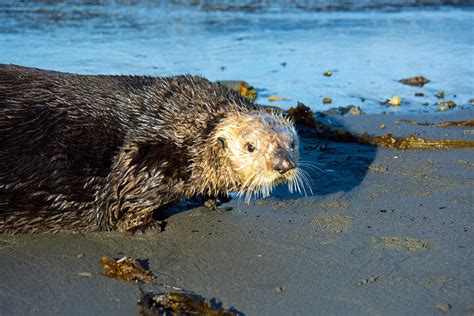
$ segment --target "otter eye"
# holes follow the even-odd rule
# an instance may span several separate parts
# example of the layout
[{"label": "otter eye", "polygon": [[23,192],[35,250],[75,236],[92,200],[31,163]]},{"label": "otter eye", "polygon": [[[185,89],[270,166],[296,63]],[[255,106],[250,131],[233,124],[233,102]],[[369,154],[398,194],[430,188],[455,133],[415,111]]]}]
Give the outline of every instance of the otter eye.
[{"label": "otter eye", "polygon": [[249,152],[253,152],[255,149],[255,147],[253,145],[249,144],[247,144],[247,149]]},{"label": "otter eye", "polygon": [[295,144],[293,141],[290,146],[292,151],[293,150],[295,149]]},{"label": "otter eye", "polygon": [[227,147],[225,145],[225,139],[221,137],[219,137],[218,140],[220,144],[222,147],[223,148]]}]

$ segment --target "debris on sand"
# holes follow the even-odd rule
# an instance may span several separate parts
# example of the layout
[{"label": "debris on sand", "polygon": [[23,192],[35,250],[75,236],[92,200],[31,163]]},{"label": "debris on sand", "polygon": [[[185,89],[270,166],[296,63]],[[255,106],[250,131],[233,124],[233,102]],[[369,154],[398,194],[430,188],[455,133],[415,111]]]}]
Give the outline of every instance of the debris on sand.
[{"label": "debris on sand", "polygon": [[123,280],[128,282],[135,281],[149,283],[155,282],[155,277],[148,271],[143,268],[138,261],[130,257],[124,257],[117,260],[102,256],[100,262],[105,270],[105,272],[101,272],[102,275],[111,278]]},{"label": "debris on sand", "polygon": [[416,77],[412,77],[399,80],[399,82],[400,82],[407,85],[417,86],[422,87],[426,84],[430,82],[431,81],[423,76],[414,76]]},{"label": "debris on sand", "polygon": [[241,315],[241,313],[224,309],[218,304],[206,301],[205,299],[196,295],[192,295],[180,293],[173,293],[169,292],[162,294],[156,295],[152,293],[147,293],[141,297],[138,303],[139,307],[139,314],[144,316],[159,315],[196,315],[219,316],[230,316]]},{"label": "debris on sand", "polygon": [[445,91],[443,90],[438,91],[436,94],[435,93],[436,98],[440,99],[444,99],[445,95]]},{"label": "debris on sand", "polygon": [[364,279],[359,282],[359,286],[367,285],[373,283],[375,283],[379,278],[379,276],[372,276],[368,277]]}]

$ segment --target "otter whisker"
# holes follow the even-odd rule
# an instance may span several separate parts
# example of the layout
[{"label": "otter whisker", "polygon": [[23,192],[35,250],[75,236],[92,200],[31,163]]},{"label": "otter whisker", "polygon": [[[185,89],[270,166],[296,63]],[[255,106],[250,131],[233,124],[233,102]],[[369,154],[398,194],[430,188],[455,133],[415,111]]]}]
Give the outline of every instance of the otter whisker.
[{"label": "otter whisker", "polygon": [[258,189],[257,191],[258,185],[258,180],[259,176],[256,177],[255,174],[252,174],[250,178],[247,180],[251,180],[250,181],[246,181],[246,183],[250,182],[250,184],[248,186],[246,192],[244,187],[242,192],[245,196],[245,203],[249,203],[252,196],[258,197]]},{"label": "otter whisker", "polygon": [[308,162],[299,162],[299,165],[302,167],[304,167],[316,172],[316,173],[321,174],[319,173],[324,173],[325,171],[319,167],[315,165]]},{"label": "otter whisker", "polygon": [[293,176],[288,183],[288,187],[290,192],[291,193],[295,192],[296,189],[295,184],[295,177]]},{"label": "otter whisker", "polygon": [[300,166],[303,166],[309,169],[316,171],[321,172],[321,173],[325,171],[320,168],[316,166],[305,163],[299,163]]},{"label": "otter whisker", "polygon": [[308,173],[304,170],[303,169],[299,169],[300,171],[300,175],[303,181],[303,185],[305,185],[308,189],[310,191],[311,195],[314,194],[312,190],[312,180]]},{"label": "otter whisker", "polygon": [[304,177],[301,171],[301,169],[299,169],[298,178],[300,182],[302,190],[303,190],[304,196],[307,196],[308,195],[306,189],[305,183],[304,181]]},{"label": "otter whisker", "polygon": [[288,181],[288,189],[290,193],[293,193],[294,192],[293,188],[294,182],[294,177],[292,178]]},{"label": "otter whisker", "polygon": [[295,183],[297,191],[298,192],[301,194],[302,194],[300,183],[300,178],[299,174],[298,169],[297,169],[294,176],[295,180]]},{"label": "otter whisker", "polygon": [[322,163],[309,160],[299,160],[300,164],[301,162],[306,163],[308,163],[314,165],[325,165]]}]

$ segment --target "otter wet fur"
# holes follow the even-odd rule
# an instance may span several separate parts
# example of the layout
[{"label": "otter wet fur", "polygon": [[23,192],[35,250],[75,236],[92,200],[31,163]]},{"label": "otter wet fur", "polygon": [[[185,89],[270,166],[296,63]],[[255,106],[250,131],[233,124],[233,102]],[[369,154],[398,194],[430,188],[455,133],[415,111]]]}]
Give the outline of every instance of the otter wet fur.
[{"label": "otter wet fur", "polygon": [[276,184],[287,182],[290,190],[304,190],[306,174],[298,167],[298,138],[292,122],[279,114],[268,113],[233,90],[200,77],[186,75],[162,78],[135,76],[79,75],[10,65],[0,65],[0,229],[1,233],[109,230],[132,232],[154,223],[153,214],[174,202],[198,195],[213,198],[234,192],[249,200],[251,196],[267,196]]}]

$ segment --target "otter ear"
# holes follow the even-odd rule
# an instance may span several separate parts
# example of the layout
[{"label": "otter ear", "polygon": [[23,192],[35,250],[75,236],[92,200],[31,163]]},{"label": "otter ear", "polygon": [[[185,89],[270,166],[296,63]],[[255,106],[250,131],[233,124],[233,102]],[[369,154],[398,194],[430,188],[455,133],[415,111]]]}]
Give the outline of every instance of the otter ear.
[{"label": "otter ear", "polygon": [[226,142],[224,138],[222,137],[218,137],[219,144],[221,145],[222,149],[226,149]]}]

